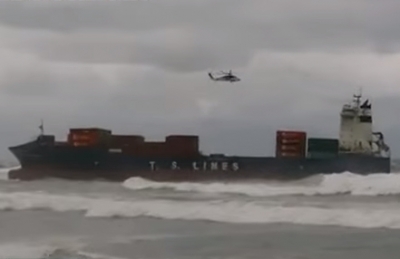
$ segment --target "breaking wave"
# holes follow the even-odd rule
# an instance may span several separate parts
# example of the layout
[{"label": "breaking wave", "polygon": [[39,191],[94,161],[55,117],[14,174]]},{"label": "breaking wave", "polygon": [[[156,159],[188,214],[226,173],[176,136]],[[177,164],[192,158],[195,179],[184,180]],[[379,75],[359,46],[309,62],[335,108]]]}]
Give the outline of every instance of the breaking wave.
[{"label": "breaking wave", "polygon": [[43,258],[46,254],[47,253],[53,249],[49,246],[46,246],[32,245],[15,243],[12,243],[8,244],[1,244],[0,247],[0,259],[11,259],[9,258],[16,259],[26,259],[30,258],[35,259]]},{"label": "breaking wave", "polygon": [[0,180],[9,180],[9,179],[8,175],[9,171],[18,169],[22,168],[19,166],[14,166],[16,167],[0,168]]},{"label": "breaking wave", "polygon": [[124,259],[122,258],[111,257],[107,255],[102,255],[80,251],[80,249],[76,247],[71,247],[71,245],[67,244],[56,246],[49,245],[45,245],[41,243],[25,243],[21,242],[19,243],[4,243],[0,245],[0,259],[59,259],[63,258],[84,259]]},{"label": "breaking wave", "polygon": [[177,191],[197,192],[208,193],[222,193],[239,194],[262,197],[267,196],[292,195],[304,195],[308,196],[319,195],[351,194],[352,195],[366,196],[389,195],[400,194],[400,174],[373,174],[365,176],[345,172],[345,173],[326,175],[322,175],[314,176],[322,179],[315,183],[309,184],[305,182],[279,183],[270,183],[266,182],[260,183],[192,183],[153,182],[140,178],[130,178],[123,183],[124,187],[134,190],[155,189],[171,189]]},{"label": "breaking wave", "polygon": [[89,198],[80,196],[60,195],[32,192],[20,192],[18,193],[0,193],[0,210],[16,210],[47,209],[57,211],[83,211],[86,217],[151,217],[165,219],[192,220],[204,220],[229,223],[287,223],[317,225],[331,225],[351,227],[368,228],[382,227],[400,229],[400,208],[392,205],[366,207],[354,206],[350,208],[328,208],[304,206],[297,206],[289,207],[276,205],[276,203],[216,200],[206,201],[193,201],[151,200],[120,200],[100,198]]}]

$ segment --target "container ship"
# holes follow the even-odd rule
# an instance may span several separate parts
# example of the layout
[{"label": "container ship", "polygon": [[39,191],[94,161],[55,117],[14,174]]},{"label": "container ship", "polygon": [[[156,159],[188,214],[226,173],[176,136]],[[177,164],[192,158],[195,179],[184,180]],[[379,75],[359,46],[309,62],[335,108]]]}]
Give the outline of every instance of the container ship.
[{"label": "container ship", "polygon": [[347,171],[358,174],[390,173],[390,148],[384,141],[384,135],[380,132],[373,132],[371,106],[368,99],[362,102],[361,95],[353,95],[353,99],[347,104],[343,105],[340,115],[340,132],[338,138],[308,138],[306,132],[295,130],[276,130],[276,156],[229,156],[222,154],[203,154],[199,149],[199,137],[194,135],[168,135],[163,142],[148,142],[142,135],[114,135],[110,130],[98,128],[71,128],[68,135],[68,140],[63,142],[56,141],[54,135],[43,134],[43,127],[40,135],[35,140],[8,148],[19,161],[21,168],[9,172],[9,179],[30,180],[48,178],[60,178],[74,180],[90,180],[101,179],[111,181],[123,181],[131,177],[138,177],[155,181],[232,181],[255,180],[290,180],[299,179],[318,174],[341,173]]}]

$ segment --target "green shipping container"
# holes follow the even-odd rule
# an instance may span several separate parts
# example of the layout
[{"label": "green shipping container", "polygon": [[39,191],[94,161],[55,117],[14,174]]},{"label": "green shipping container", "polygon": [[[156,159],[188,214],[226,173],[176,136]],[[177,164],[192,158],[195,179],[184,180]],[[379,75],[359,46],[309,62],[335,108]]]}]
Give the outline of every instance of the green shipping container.
[{"label": "green shipping container", "polygon": [[316,151],[312,152],[308,152],[307,155],[308,158],[325,159],[329,158],[333,158],[337,156],[338,154],[339,153],[329,152],[319,152]]},{"label": "green shipping container", "polygon": [[317,138],[310,138],[308,139],[307,150],[308,152],[327,153],[338,153],[339,149],[339,143],[338,139]]}]

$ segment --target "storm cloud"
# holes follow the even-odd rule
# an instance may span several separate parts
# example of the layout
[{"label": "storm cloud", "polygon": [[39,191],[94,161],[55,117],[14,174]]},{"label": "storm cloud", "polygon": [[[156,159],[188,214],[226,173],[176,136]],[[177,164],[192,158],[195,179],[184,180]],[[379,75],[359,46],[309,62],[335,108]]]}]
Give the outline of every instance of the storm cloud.
[{"label": "storm cloud", "polygon": [[[169,134],[200,134],[201,148],[206,152],[222,152],[230,154],[273,155],[275,131],[282,128],[304,130],[313,136],[338,138],[339,114],[342,105],[361,87],[365,96],[372,99],[375,129],[384,132],[395,156],[400,155],[400,142],[396,134],[400,129],[400,123],[394,119],[394,113],[400,109],[400,73],[400,33],[398,29],[400,2],[391,0],[317,1],[218,0],[76,1],[6,1],[0,2],[0,114],[2,121],[0,145],[1,155],[8,156],[7,146],[24,142],[38,133],[38,124],[44,119],[46,132],[54,134],[60,139],[65,139],[69,127],[92,126],[106,127],[117,133],[142,134],[147,137],[160,139]],[[213,82],[208,79],[207,71],[233,70],[243,81],[234,84]]]}]

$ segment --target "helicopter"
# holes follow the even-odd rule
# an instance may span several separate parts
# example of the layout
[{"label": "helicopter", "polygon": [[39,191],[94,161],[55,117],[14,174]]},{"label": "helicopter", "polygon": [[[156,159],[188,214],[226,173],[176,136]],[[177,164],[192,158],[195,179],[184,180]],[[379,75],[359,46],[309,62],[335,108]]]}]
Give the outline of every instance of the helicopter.
[{"label": "helicopter", "polygon": [[232,73],[231,69],[228,73],[226,72],[221,71],[222,74],[224,74],[223,76],[215,78],[211,73],[208,73],[209,76],[211,80],[215,81],[219,81],[232,82],[230,83],[241,81],[241,79],[232,74]]}]

